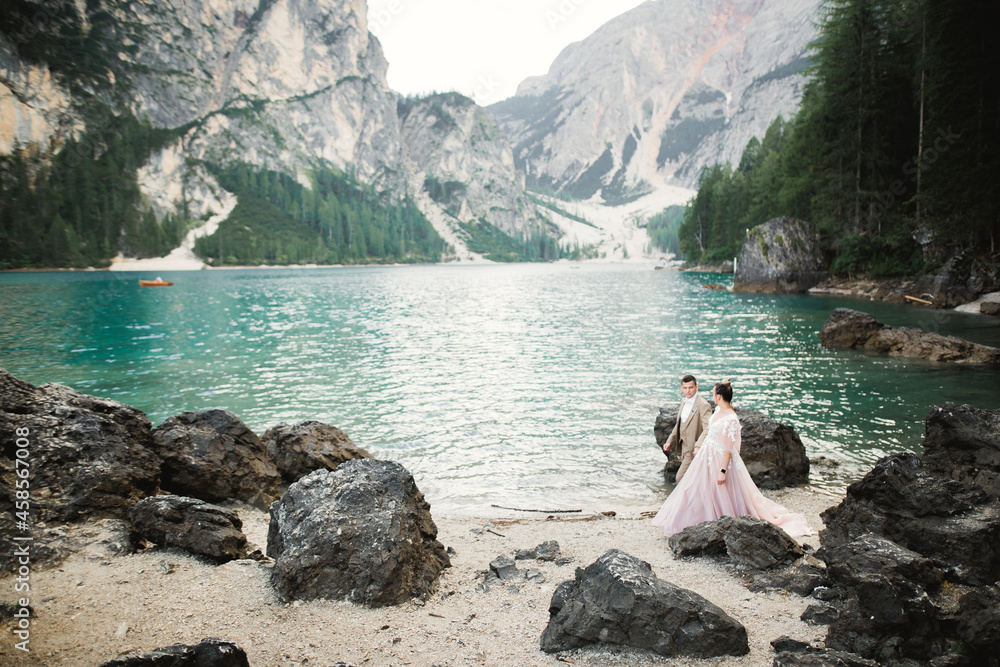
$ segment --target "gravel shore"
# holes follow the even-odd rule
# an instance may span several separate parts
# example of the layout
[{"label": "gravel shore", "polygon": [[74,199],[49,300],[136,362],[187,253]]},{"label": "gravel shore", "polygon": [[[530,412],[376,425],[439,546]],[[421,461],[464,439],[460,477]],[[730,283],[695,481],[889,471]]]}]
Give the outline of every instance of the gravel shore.
[{"label": "gravel shore", "polygon": [[[746,666],[770,665],[774,655],[769,642],[784,634],[807,642],[823,638],[825,629],[798,620],[809,601],[791,593],[750,593],[737,573],[709,559],[678,560],[671,555],[666,540],[644,515],[513,515],[508,518],[435,516],[441,543],[455,551],[435,593],[429,600],[373,610],[331,600],[286,604],[278,600],[269,582],[269,563],[246,559],[217,566],[175,550],[153,549],[145,553],[112,557],[96,544],[57,567],[32,573],[32,602],[37,615],[32,624],[30,655],[13,649],[9,630],[0,641],[0,666],[98,665],[114,657],[178,643],[195,644],[207,636],[233,640],[246,650],[251,667],[334,664],[439,666],[489,665],[526,667],[536,665],[695,665]],[[610,548],[618,548],[649,562],[659,577],[708,598],[746,626],[751,650],[747,656],[702,660],[662,657],[626,648],[599,646],[553,655],[539,651],[539,638],[548,620],[548,604],[555,587]],[[531,548],[549,540],[556,540],[570,564],[525,560],[517,561],[518,568],[539,570],[545,582],[493,583],[484,591],[483,574],[497,556]],[[765,493],[794,511],[804,513],[815,530],[823,528],[818,514],[841,499],[809,487]],[[268,526],[268,514],[241,504],[228,504],[241,515],[249,542],[264,551]],[[2,585],[0,601],[13,602],[13,585]],[[817,536],[800,539],[801,543],[818,546]]]}]

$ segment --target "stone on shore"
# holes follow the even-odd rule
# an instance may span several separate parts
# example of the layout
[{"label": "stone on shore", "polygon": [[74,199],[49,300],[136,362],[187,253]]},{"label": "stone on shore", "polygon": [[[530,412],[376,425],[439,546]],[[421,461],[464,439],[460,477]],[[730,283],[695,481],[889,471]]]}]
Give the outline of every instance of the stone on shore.
[{"label": "stone on shore", "polygon": [[750,230],[741,249],[734,276],[733,292],[749,292],[773,294],[796,293],[804,292],[818,284],[828,276],[818,235],[809,223],[789,217],[782,217],[770,220]]},{"label": "stone on shore", "polygon": [[104,663],[99,667],[250,667],[245,651],[234,642],[208,637],[195,646],[177,644],[140,654],[126,655]]},{"label": "stone on shore", "polygon": [[541,650],[551,653],[596,644],[622,645],[648,650],[667,657],[682,656],[701,658],[748,654],[749,647],[746,629],[721,609],[699,595],[657,578],[649,564],[617,549],[606,552],[586,569],[578,568],[575,580],[563,582],[557,589],[550,604],[550,620],[540,639]]},{"label": "stone on shore", "polygon": [[[803,443],[793,428],[772,419],[759,411],[740,408],[736,411],[740,421],[742,441],[740,455],[757,487],[765,489],[775,489],[808,483],[810,466]],[[657,444],[662,450],[677,419],[677,404],[661,407],[653,429]],[[673,482],[676,472],[680,465],[680,454],[677,447],[672,447],[666,454],[667,460],[663,473],[668,482]]]},{"label": "stone on shore", "polygon": [[233,499],[241,500],[265,510],[279,495],[280,476],[261,440],[235,415],[228,411],[215,409],[202,412],[186,412],[169,418],[153,431],[154,447],[163,461],[161,480],[161,488],[174,494],[202,499],[212,503]]},{"label": "stone on shore", "polygon": [[826,641],[827,648],[855,653],[880,661],[899,659],[925,659],[942,654],[947,650],[938,611],[931,599],[943,582],[943,572],[930,560],[887,539],[867,533],[856,540],[837,547],[820,549],[819,555],[827,562],[828,575],[832,582],[845,588],[849,596],[847,604],[830,626]]},{"label": "stone on shore", "polygon": [[408,471],[398,463],[373,459],[355,459],[341,464],[336,471],[315,471],[291,485],[283,497],[271,506],[267,554],[275,559],[272,578],[279,596],[285,600],[337,599],[375,607],[399,604],[414,598],[425,599],[436,587],[440,573],[451,564],[444,547],[437,539],[437,529],[425,500]]},{"label": "stone on shore", "polygon": [[857,349],[884,355],[963,363],[1000,364],[1000,348],[981,345],[959,338],[905,327],[897,328],[886,326],[867,313],[845,308],[838,308],[833,311],[821,329],[819,336],[822,344],[829,349]]},{"label": "stone on shore", "polygon": [[270,457],[274,461],[284,484],[290,484],[316,470],[334,470],[345,461],[360,458],[371,458],[370,454],[362,448],[357,447],[343,431],[333,426],[316,421],[307,421],[295,425],[279,424],[266,431],[261,439]]},{"label": "stone on shore", "polygon": [[177,547],[194,554],[208,557],[220,563],[247,557],[247,539],[242,530],[242,522],[236,513],[198,499],[169,495],[146,498],[135,503],[128,512],[131,529],[136,535],[158,545],[166,547]]},{"label": "stone on shore", "polygon": [[13,511],[18,480],[15,443],[22,437],[29,453],[31,504],[34,521],[70,521],[86,516],[106,516],[123,517],[128,506],[139,499],[156,493],[160,476],[160,462],[154,450],[150,421],[141,411],[124,404],[83,394],[64,386],[51,383],[36,387],[0,369],[0,438],[4,443],[0,456],[0,479],[4,491],[0,500],[0,512]]},{"label": "stone on shore", "polygon": [[790,590],[804,596],[826,581],[824,569],[815,559],[808,558],[800,545],[780,528],[763,520],[747,516],[727,517],[690,526],[668,538],[668,544],[675,557],[709,557],[728,561],[747,574],[751,590]]},{"label": "stone on shore", "polygon": [[867,533],[883,536],[936,561],[940,567],[948,569],[955,580],[975,585],[994,583],[1000,576],[1000,555],[996,538],[1000,533],[1000,503],[991,500],[980,487],[960,483],[935,474],[914,454],[905,453],[882,458],[863,479],[850,485],[842,502],[820,514],[826,527],[821,536],[821,544],[828,549],[850,542]]},{"label": "stone on shore", "polygon": [[1000,499],[1000,410],[980,410],[967,405],[945,403],[931,411],[926,419],[922,459],[928,468],[945,477],[965,483],[970,483],[980,487],[992,498]]},{"label": "stone on shore", "polygon": [[844,592],[830,597],[838,607],[838,618],[829,626],[827,648],[853,652],[883,664],[916,659],[924,664],[997,665],[1000,593],[996,583],[1000,578],[1000,499],[996,487],[1000,412],[946,404],[932,410],[926,421],[923,460],[908,452],[882,458],[864,478],[848,487],[844,500],[821,514],[827,528],[819,534],[822,547],[816,554],[826,562],[831,586]]}]

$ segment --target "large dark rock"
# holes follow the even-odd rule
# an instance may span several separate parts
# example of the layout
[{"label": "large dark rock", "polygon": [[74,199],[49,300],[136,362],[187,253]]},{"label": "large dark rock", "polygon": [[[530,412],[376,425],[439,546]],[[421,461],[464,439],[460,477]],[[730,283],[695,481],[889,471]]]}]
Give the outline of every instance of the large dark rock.
[{"label": "large dark rock", "polygon": [[788,565],[805,555],[803,549],[782,529],[766,521],[746,516],[734,518],[732,526],[724,535],[728,557],[735,565],[752,570],[769,570]]},{"label": "large dark rock", "polygon": [[742,246],[734,276],[733,291],[775,294],[804,292],[818,284],[827,277],[827,269],[818,234],[808,223],[787,217],[773,219],[750,230]]},{"label": "large dark rock", "polygon": [[[18,449],[28,454],[19,460],[28,465],[20,469],[30,471],[30,502],[33,518],[44,521],[69,521],[84,516],[123,516],[127,507],[137,499],[156,493],[160,474],[160,462],[153,449],[150,422],[142,412],[127,405],[86,395],[64,386],[52,384],[36,387],[0,369],[0,489],[0,513],[15,510],[18,475]],[[28,447],[17,447],[19,441]]]},{"label": "large dark rock", "polygon": [[[772,419],[761,412],[742,408],[736,410],[741,424],[741,457],[758,488],[775,489],[808,483],[810,466],[803,444],[793,428]],[[660,409],[654,425],[654,433],[657,444],[662,449],[677,419],[678,405],[674,404]],[[680,453],[675,446],[666,452],[667,460],[663,474],[671,484],[680,465]]]},{"label": "large dark rock", "polygon": [[847,590],[849,597],[838,617],[830,626],[826,642],[828,648],[851,652],[880,661],[907,659],[926,659],[943,654],[947,649],[937,611],[931,597],[943,583],[944,574],[931,560],[881,537],[868,534],[846,544],[830,548],[824,547],[817,554],[826,561],[830,580]]},{"label": "large dark rock", "polygon": [[307,421],[296,425],[279,424],[265,432],[261,439],[270,457],[274,461],[284,484],[290,484],[316,470],[334,470],[345,461],[360,458],[371,458],[370,454],[362,448],[357,447],[345,433],[338,428],[316,421]]},{"label": "large dark rock", "polygon": [[426,502],[408,471],[398,463],[371,459],[356,459],[341,464],[336,471],[316,471],[292,484],[282,499],[271,506],[267,554],[275,559],[273,581],[279,595],[285,600],[340,599],[375,607],[398,604],[413,598],[426,598],[435,588],[440,574],[450,563],[444,547],[437,539],[437,530]]},{"label": "large dark rock", "polygon": [[959,600],[959,609],[955,617],[957,628],[957,634],[979,664],[997,667],[1000,663],[1000,586],[994,585],[975,590],[966,594]]},{"label": "large dark rock", "polygon": [[808,647],[796,650],[777,651],[771,667],[879,667],[879,663],[848,652]]},{"label": "large dark rock", "polygon": [[888,327],[869,314],[845,308],[838,308],[833,311],[821,329],[819,336],[822,344],[829,349],[857,349],[884,355],[963,363],[988,364],[1000,364],[1000,349],[977,344],[956,337],[924,332],[923,330],[903,327],[899,328]]},{"label": "large dark rock", "polygon": [[755,591],[777,590],[790,591],[805,596],[825,582],[825,570],[819,562],[806,555],[801,546],[781,529],[765,521],[746,516],[734,517],[729,516],[688,527],[668,537],[668,544],[675,557],[710,557],[728,561],[744,571],[748,578],[748,587]]},{"label": "large dark rock", "polygon": [[236,513],[198,499],[169,495],[146,498],[135,503],[128,511],[131,530],[138,536],[161,546],[171,546],[180,548],[194,554],[208,557],[218,562],[247,558],[247,539],[242,530],[242,522]]},{"label": "large dark rock", "polygon": [[981,488],[944,478],[927,469],[919,458],[909,452],[882,458],[863,479],[849,486],[842,503],[821,513],[826,528],[820,536],[822,546],[830,548],[845,544],[867,533],[880,535],[935,560],[940,567],[947,569],[955,580],[973,584],[989,584],[1000,576],[1000,503],[992,502]]},{"label": "large dark rock", "polygon": [[154,446],[163,461],[161,485],[163,489],[179,495],[197,498],[211,502],[219,502],[232,499],[245,501],[264,510],[278,497],[280,478],[277,470],[260,439],[233,413],[223,410],[209,410],[202,412],[186,412],[169,418],[153,431]]},{"label": "large dark rock", "polygon": [[817,555],[825,560],[832,589],[846,592],[833,598],[838,605],[838,619],[830,626],[826,647],[853,652],[886,665],[912,660],[939,665],[1000,665],[996,638],[1000,633],[1000,599],[995,582],[1000,578],[1000,499],[997,494],[998,411],[946,404],[933,409],[927,417],[923,460],[909,453],[885,457],[864,478],[848,487],[843,503],[822,513],[826,528],[820,535],[822,547]]},{"label": "large dark rock", "polygon": [[1000,410],[984,410],[965,405],[946,404],[932,409],[925,421],[925,436],[923,442],[923,461],[928,468],[945,477],[979,486],[993,499],[1000,500]]},{"label": "large dark rock", "polygon": [[102,664],[101,667],[250,667],[245,651],[234,642],[212,638],[208,638],[193,646],[179,644],[157,649],[147,653],[122,656]]},{"label": "large dark rock", "polygon": [[656,578],[649,564],[614,548],[585,569],[578,569],[575,580],[562,583],[557,589],[550,604],[550,620],[540,639],[541,649],[550,653],[596,644],[624,645],[649,650],[664,656],[685,656],[704,658],[725,655],[744,655],[749,652],[746,629],[715,605],[698,595]]}]

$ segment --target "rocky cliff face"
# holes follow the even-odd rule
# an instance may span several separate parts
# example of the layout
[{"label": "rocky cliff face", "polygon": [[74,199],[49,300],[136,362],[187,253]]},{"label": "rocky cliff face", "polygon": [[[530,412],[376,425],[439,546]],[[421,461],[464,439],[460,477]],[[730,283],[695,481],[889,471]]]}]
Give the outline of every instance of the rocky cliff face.
[{"label": "rocky cliff face", "polygon": [[725,160],[736,162],[750,137],[761,136],[777,114],[793,115],[799,103],[808,43],[816,37],[813,21],[817,18],[820,0],[651,0],[611,21],[587,39],[564,49],[545,76],[524,80],[514,97],[491,107],[511,137],[518,166],[526,172],[529,186],[562,191],[584,199],[600,192],[608,202],[624,200],[664,182],[695,186],[703,166]]},{"label": "rocky cliff face", "polygon": [[408,170],[412,175],[414,190],[421,189],[452,219],[463,222],[482,219],[509,235],[514,236],[541,226],[534,206],[524,191],[524,177],[516,171],[511,146],[492,114],[477,105],[470,99],[455,93],[431,95],[425,98],[402,101],[399,106],[400,128]]},{"label": "rocky cliff face", "polygon": [[[514,175],[509,146],[489,115],[473,105],[446,111],[457,122],[445,132],[422,129],[420,108],[401,126],[397,113],[398,96],[386,84],[387,63],[377,40],[368,32],[365,0],[221,0],[207,4],[190,0],[105,2],[113,20],[105,22],[103,35],[116,55],[117,112],[126,108],[155,127],[177,130],[177,139],[156,150],[140,168],[139,181],[150,208],[160,216],[177,213],[184,201],[190,218],[205,217],[233,208],[204,165],[227,165],[238,162],[294,175],[306,185],[309,170],[320,165],[353,173],[360,181],[397,196],[422,188],[424,175],[462,181],[466,191],[460,208],[464,217],[483,218],[509,233],[535,223],[533,210]],[[21,60],[15,42],[0,48],[0,153],[8,153],[16,143],[46,154],[70,136],[82,132],[81,100],[55,81],[46,66]],[[431,220],[441,219],[439,204],[427,197],[417,197]],[[89,27],[92,18],[79,2],[82,22]],[[408,134],[405,156],[401,130]],[[110,99],[104,90],[95,93]]]}]

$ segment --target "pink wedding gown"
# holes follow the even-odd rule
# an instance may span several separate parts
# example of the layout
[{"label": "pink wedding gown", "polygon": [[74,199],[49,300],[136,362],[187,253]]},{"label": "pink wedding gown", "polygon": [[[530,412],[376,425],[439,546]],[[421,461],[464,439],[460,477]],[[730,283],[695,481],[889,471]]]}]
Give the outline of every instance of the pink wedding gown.
[{"label": "pink wedding gown", "polygon": [[[781,528],[791,536],[798,537],[815,534],[809,527],[803,515],[792,513],[779,504],[763,496],[753,481],[740,457],[741,427],[737,416],[732,413],[722,416],[717,411],[710,419],[708,432],[687,473],[669,496],[653,520],[653,524],[661,528],[666,537],[695,524],[718,519],[724,516],[750,516],[765,520]],[[732,453],[724,485],[717,484],[717,475],[723,467],[723,454],[727,451]]]}]

